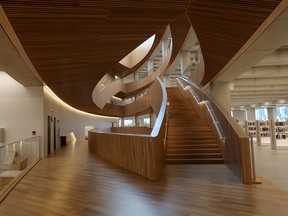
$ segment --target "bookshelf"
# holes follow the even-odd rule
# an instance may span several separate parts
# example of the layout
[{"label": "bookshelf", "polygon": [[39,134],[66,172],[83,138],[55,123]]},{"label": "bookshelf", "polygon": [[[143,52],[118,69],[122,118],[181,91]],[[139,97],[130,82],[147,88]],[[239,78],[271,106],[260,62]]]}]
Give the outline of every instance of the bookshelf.
[{"label": "bookshelf", "polygon": [[270,126],[269,121],[260,121],[259,123],[260,127],[260,131],[261,137],[270,137]]},{"label": "bookshelf", "polygon": [[282,122],[276,121],[275,124],[276,135],[276,139],[286,139],[287,137],[286,126],[287,128],[286,123],[287,122]]},{"label": "bookshelf", "polygon": [[247,134],[250,136],[256,136],[256,122],[254,121],[247,121]]}]

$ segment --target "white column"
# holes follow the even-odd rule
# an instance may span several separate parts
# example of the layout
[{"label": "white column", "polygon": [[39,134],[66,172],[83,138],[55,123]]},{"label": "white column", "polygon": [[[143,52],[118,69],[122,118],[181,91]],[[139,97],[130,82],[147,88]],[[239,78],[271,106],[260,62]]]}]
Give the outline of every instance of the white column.
[{"label": "white column", "polygon": [[255,121],[256,119],[255,108],[249,108],[247,111],[247,120],[251,121]]},{"label": "white column", "polygon": [[256,138],[257,146],[261,146],[261,129],[259,120],[257,120],[256,123]]},{"label": "white column", "polygon": [[229,82],[214,82],[210,84],[210,93],[213,98],[229,113],[230,116],[231,110],[231,102],[230,93]]},{"label": "white column", "polygon": [[181,75],[182,75],[190,64],[191,63],[190,56],[190,51],[182,51],[180,57],[181,55],[180,61]]},{"label": "white column", "polygon": [[136,72],[134,72],[134,81],[137,81],[139,78],[139,74]]},{"label": "white column", "polygon": [[276,108],[274,107],[269,107],[268,109],[267,107],[268,116],[268,120],[275,120],[276,118]]},{"label": "white column", "polygon": [[267,109],[268,115],[268,119],[270,123],[270,135],[271,149],[277,149],[276,139],[276,135],[275,120],[274,121],[276,114],[276,108],[274,107],[270,107],[268,108]]},{"label": "white column", "polygon": [[163,82],[165,87],[170,87],[170,76],[169,75],[165,75],[164,78]]},{"label": "white column", "polygon": [[154,64],[153,66],[153,59],[149,59],[147,63],[148,76],[149,75],[153,73]]},{"label": "white column", "polygon": [[162,42],[162,61],[163,63],[167,55],[168,49],[169,39],[167,38],[165,39],[163,39]]}]

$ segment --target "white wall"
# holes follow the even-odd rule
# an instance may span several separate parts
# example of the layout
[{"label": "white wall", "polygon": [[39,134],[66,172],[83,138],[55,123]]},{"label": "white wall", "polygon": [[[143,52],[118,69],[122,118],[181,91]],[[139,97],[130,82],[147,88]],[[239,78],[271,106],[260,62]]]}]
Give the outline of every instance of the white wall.
[{"label": "white wall", "polygon": [[4,142],[5,144],[32,137],[32,131],[36,131],[37,135],[43,136],[43,87],[25,87],[17,82],[4,72],[0,72],[0,129],[1,127],[5,128],[5,138]]},{"label": "white wall", "polygon": [[[44,131],[48,131],[48,115],[55,117],[60,123],[60,135],[65,136],[72,131],[75,135],[77,140],[85,140],[85,126],[93,126],[99,130],[104,131],[111,131],[112,121],[115,121],[115,118],[110,118],[93,115],[77,111],[61,102],[46,89],[44,89]],[[43,155],[47,155],[47,134],[46,132],[44,137],[45,143]],[[118,122],[118,117],[117,120]]]},{"label": "white wall", "polygon": [[233,110],[233,118],[239,121],[246,121],[247,119],[247,111],[245,110]]},{"label": "white wall", "polygon": [[25,87],[17,82],[4,72],[0,72],[0,128],[5,127],[5,140],[4,144],[10,143],[32,137],[32,131],[36,131],[37,135],[41,136],[41,156],[47,156],[47,144],[48,120],[48,115],[55,117],[60,121],[60,135],[65,135],[70,132],[74,132],[77,140],[85,140],[85,126],[93,126],[102,131],[110,131],[111,125],[115,118],[110,118],[92,115],[77,111],[64,104],[55,98],[52,94],[42,87]]}]

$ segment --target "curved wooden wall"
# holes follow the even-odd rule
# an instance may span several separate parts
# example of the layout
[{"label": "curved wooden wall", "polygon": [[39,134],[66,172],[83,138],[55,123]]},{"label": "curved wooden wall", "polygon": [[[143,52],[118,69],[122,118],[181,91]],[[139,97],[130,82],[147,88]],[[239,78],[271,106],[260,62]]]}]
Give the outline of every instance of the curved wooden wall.
[{"label": "curved wooden wall", "polygon": [[168,3],[164,0],[152,1],[137,1],[125,0],[117,1],[113,0],[105,1],[66,0],[64,1],[54,0],[44,1],[36,0],[12,1],[0,0],[0,2],[19,39],[37,72],[52,91],[64,101],[75,108],[97,114],[98,110],[93,103],[91,96],[93,89],[102,77],[115,65],[124,57],[144,41],[152,35],[158,32],[166,26],[173,20],[185,11],[189,2],[188,0],[178,1],[173,0]]},{"label": "curved wooden wall", "polygon": [[149,86],[154,81],[156,77],[160,77],[163,76],[174,62],[181,51],[190,32],[191,28],[189,21],[185,13],[184,13],[175,20],[170,24],[170,28],[172,39],[172,48],[168,54],[165,60],[157,71],[143,79],[135,81],[131,83],[125,84],[119,80],[115,80],[115,81],[108,84],[103,88],[101,90],[98,83],[93,92],[93,99],[95,103],[99,108],[103,107],[108,100],[114,95],[119,92],[123,92],[125,94],[130,93]]},{"label": "curved wooden wall", "polygon": [[[169,24],[171,25],[172,36],[179,39],[173,41],[172,61],[177,52],[176,43],[182,48],[184,38],[183,34],[188,25],[185,16],[187,15],[196,33],[200,43],[205,63],[205,74],[200,84],[205,85],[211,81],[243,46],[277,6],[288,1],[274,0],[253,0],[231,1],[221,0],[217,1],[209,0],[201,1],[197,0],[169,1],[160,0],[156,1],[83,1],[67,0],[62,2],[54,0],[46,1],[27,0],[23,1],[10,1],[0,0],[2,6],[12,26],[16,33],[12,37],[18,38],[14,47],[21,47],[21,55],[31,70],[40,81],[47,84],[63,101],[80,110],[97,114],[103,113],[93,103],[91,95],[95,86],[106,73],[117,74],[123,76],[128,69],[118,64],[120,60],[153,34],[160,32]],[[144,83],[139,84],[143,89]]]},{"label": "curved wooden wall", "polygon": [[151,134],[152,130],[151,128],[145,127],[112,127],[111,129],[111,133],[116,133],[133,134]]},{"label": "curved wooden wall", "polygon": [[165,117],[167,98],[165,87],[158,78],[155,84],[155,88],[153,94],[159,95],[159,100],[154,102],[158,104],[153,105],[153,107],[159,107],[157,119],[153,129],[150,135],[122,134],[94,132],[88,132],[88,143],[90,151],[91,151],[119,166],[152,180],[157,180],[159,177],[164,164],[165,148],[163,141],[165,136]]}]

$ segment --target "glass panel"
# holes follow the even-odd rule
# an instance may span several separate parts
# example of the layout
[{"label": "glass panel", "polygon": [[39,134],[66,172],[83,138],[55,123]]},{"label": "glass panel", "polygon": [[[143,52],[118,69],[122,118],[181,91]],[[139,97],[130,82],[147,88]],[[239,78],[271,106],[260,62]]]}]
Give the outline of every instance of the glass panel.
[{"label": "glass panel", "polygon": [[135,117],[127,117],[125,118],[124,119],[124,127],[135,127]]},{"label": "glass panel", "polygon": [[20,174],[32,163],[39,159],[40,155],[40,150],[39,146],[40,142],[40,137],[34,137],[20,141],[9,144],[3,145],[0,146],[0,190],[2,190],[12,179],[16,177]]},{"label": "glass panel", "polygon": [[256,120],[263,121],[267,121],[268,119],[268,113],[267,108],[259,108],[255,110],[256,118]]},{"label": "glass panel", "polygon": [[141,127],[150,127],[150,116],[151,115],[148,114],[144,115],[138,116],[138,126]]},{"label": "glass panel", "polygon": [[276,108],[276,112],[277,120],[280,121],[286,121],[286,120],[288,117],[288,107],[284,106],[277,106]]}]

